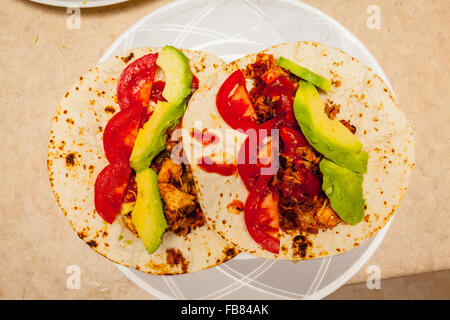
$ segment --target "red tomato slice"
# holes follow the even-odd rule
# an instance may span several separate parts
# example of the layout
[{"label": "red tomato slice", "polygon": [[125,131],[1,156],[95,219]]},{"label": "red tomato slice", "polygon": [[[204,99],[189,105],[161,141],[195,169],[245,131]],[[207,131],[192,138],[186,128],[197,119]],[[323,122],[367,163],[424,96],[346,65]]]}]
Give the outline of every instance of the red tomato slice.
[{"label": "red tomato slice", "polygon": [[279,253],[280,244],[280,240],[275,236],[279,229],[279,213],[278,204],[279,198],[277,190],[269,186],[269,182],[272,177],[270,176],[261,176],[257,181],[254,188],[250,193],[246,201],[244,212],[244,217],[247,229],[252,238],[264,249],[277,254]]},{"label": "red tomato slice", "polygon": [[280,128],[280,138],[283,144],[282,151],[283,154],[291,158],[296,164],[296,168],[302,177],[302,181],[301,185],[282,182],[281,189],[284,195],[288,197],[293,197],[299,200],[303,198],[302,194],[306,194],[313,198],[314,197],[319,195],[321,191],[321,184],[319,179],[306,169],[302,162],[302,155],[298,148],[304,147],[309,145],[309,143],[300,131],[288,126],[282,125]]},{"label": "red tomato slice", "polygon": [[315,176],[308,170],[306,168],[303,164],[298,164],[296,165],[298,172],[299,170],[302,174],[304,179],[302,185],[301,183],[301,187],[304,191],[308,195],[313,198],[319,195],[322,189],[321,186],[322,185],[318,177]]},{"label": "red tomato slice", "polygon": [[151,92],[150,99],[151,100],[156,103],[159,101],[165,101],[167,100],[163,97],[162,93],[165,87],[165,82],[163,81],[157,81],[153,83],[153,84]]},{"label": "red tomato slice", "polygon": [[132,170],[127,162],[118,161],[107,166],[103,169],[97,177],[95,184],[94,195],[94,199],[95,207],[100,216],[107,222],[111,224],[115,219],[115,218],[120,211],[123,199],[125,194]]},{"label": "red tomato slice", "polygon": [[[258,126],[256,130],[256,135],[249,135],[249,136],[241,147],[238,154],[238,172],[245,185],[249,191],[253,188],[261,173],[261,169],[265,167],[270,167],[273,161],[278,161],[278,144],[275,144],[273,147],[268,143],[259,143],[267,137],[271,136],[271,130],[276,128],[276,119],[272,119]],[[271,154],[271,161],[266,157]],[[276,151],[272,156],[272,151]],[[251,140],[255,138],[255,142]],[[272,143],[271,139],[269,143]]]},{"label": "red tomato slice", "polygon": [[195,92],[196,91],[198,90],[199,86],[199,80],[194,74],[193,76],[191,88],[191,92],[190,96],[192,96]]},{"label": "red tomato slice", "polygon": [[147,107],[149,102],[153,83],[157,67],[156,62],[158,55],[157,53],[146,55],[138,59],[126,67],[120,76],[117,89],[117,96],[119,105],[122,110],[132,107]]},{"label": "red tomato slice", "polygon": [[271,75],[275,78],[266,81],[267,85],[264,89],[263,92],[264,95],[272,98],[278,98],[275,103],[277,118],[282,119],[287,124],[293,127],[298,126],[293,109],[293,104],[295,92],[295,87],[291,80],[285,76],[281,76]]},{"label": "red tomato slice", "polygon": [[250,141],[251,137],[248,137],[244,143],[241,147],[238,154],[238,164],[237,166],[239,174],[247,189],[248,190],[252,190],[260,174],[260,167],[257,162],[257,150],[250,150]]},{"label": "red tomato slice", "polygon": [[234,129],[241,129],[246,130],[250,128],[255,128],[257,125],[257,116],[252,104],[246,88],[245,79],[241,70],[235,70],[225,81],[220,88],[216,98],[216,105],[218,110],[224,121]]},{"label": "red tomato slice", "polygon": [[103,144],[105,153],[108,160],[111,163],[118,161],[122,161],[126,162],[129,160],[139,128],[141,121],[142,115],[144,108],[140,107],[131,107],[133,108],[128,108],[119,112],[110,119],[105,129],[103,137]]},{"label": "red tomato slice", "polygon": [[303,202],[307,196],[313,198],[319,195],[321,191],[321,183],[318,177],[314,176],[310,171],[309,172],[303,164],[297,164],[296,167],[297,172],[301,180],[301,184],[295,183],[290,183],[283,180],[280,185],[280,189],[285,197],[294,198]]},{"label": "red tomato slice", "polygon": [[282,150],[283,154],[290,157],[295,161],[301,160],[301,153],[299,152],[299,148],[308,146],[309,144],[305,137],[304,137],[302,133],[295,129],[287,126],[281,126],[279,132],[281,141],[283,142],[283,146]]},{"label": "red tomato slice", "polygon": [[286,77],[282,76],[278,76],[272,75],[273,79],[268,78],[266,81],[264,78],[262,79],[266,82],[267,86],[265,87],[263,92],[265,96],[272,97],[278,97],[282,95],[293,97],[295,92],[295,87],[293,83]]}]

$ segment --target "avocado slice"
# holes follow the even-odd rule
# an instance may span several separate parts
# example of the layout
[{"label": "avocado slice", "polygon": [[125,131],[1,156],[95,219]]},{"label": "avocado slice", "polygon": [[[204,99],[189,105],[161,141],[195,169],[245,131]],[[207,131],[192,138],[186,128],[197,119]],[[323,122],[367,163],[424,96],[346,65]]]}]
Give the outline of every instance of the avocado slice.
[{"label": "avocado slice", "polygon": [[364,218],[364,211],[365,201],[363,197],[363,178],[362,174],[356,173],[340,166],[327,159],[322,159],[319,166],[323,176],[323,183],[322,188],[330,201],[330,205],[343,221],[353,225],[357,224]]},{"label": "avocado slice", "polygon": [[294,101],[294,113],[304,135],[312,146],[324,156],[339,165],[343,167],[359,173],[363,173],[367,172],[368,153],[362,150],[363,146],[361,142],[337,119],[332,120],[325,114],[325,105],[314,85],[308,82],[300,81],[299,86]]},{"label": "avocado slice", "polygon": [[157,250],[162,241],[162,237],[168,225],[165,218],[158,185],[157,174],[152,169],[148,168],[137,173],[135,178],[138,192],[137,193],[136,202],[131,214],[132,221],[137,231],[140,238],[149,254],[151,254]]},{"label": "avocado slice", "polygon": [[279,66],[290,71],[293,74],[313,84],[319,88],[325,91],[331,91],[331,82],[327,79],[291,61],[283,57],[280,57],[277,62]]},{"label": "avocado slice", "polygon": [[179,50],[171,46],[165,46],[159,55],[156,63],[164,72],[166,79],[166,83],[162,95],[169,102],[174,102],[187,97],[191,92],[191,90],[193,75],[189,65],[189,59]]},{"label": "avocado slice", "polygon": [[173,127],[178,123],[178,121],[184,114],[186,107],[186,97],[190,94],[193,76],[189,66],[189,60],[182,52],[171,46],[166,46],[160,53],[157,60],[157,64],[164,71],[166,78],[166,84],[162,94],[167,102],[158,101],[154,112],[150,118],[139,131],[135,143],[130,159],[130,166],[137,172],[149,168],[152,161],[165,147],[166,141],[166,130]]},{"label": "avocado slice", "polygon": [[166,143],[166,130],[173,127],[178,123],[179,118],[183,117],[186,107],[186,103],[182,100],[175,102],[163,102],[159,101],[155,108],[155,110],[151,117],[139,131],[135,143],[130,159],[130,166],[137,172],[149,168],[152,161],[160,152],[164,150]]}]

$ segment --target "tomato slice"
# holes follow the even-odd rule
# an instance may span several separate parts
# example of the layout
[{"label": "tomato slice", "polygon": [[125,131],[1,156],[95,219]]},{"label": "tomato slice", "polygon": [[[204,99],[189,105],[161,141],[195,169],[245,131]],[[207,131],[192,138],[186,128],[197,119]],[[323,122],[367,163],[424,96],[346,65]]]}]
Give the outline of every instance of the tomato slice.
[{"label": "tomato slice", "polygon": [[95,207],[100,216],[107,222],[111,224],[115,219],[115,218],[120,211],[125,192],[126,192],[132,170],[127,162],[118,161],[107,166],[103,169],[97,177],[94,190],[94,199]]},{"label": "tomato slice", "polygon": [[103,144],[106,157],[110,163],[118,161],[128,161],[130,157],[139,128],[141,121],[144,108],[140,107],[131,107],[133,108],[128,108],[119,112],[110,119],[105,129],[103,137]]},{"label": "tomato slice", "polygon": [[117,96],[120,109],[123,110],[132,107],[147,107],[149,103],[153,83],[157,67],[156,61],[158,56],[158,53],[146,55],[138,59],[126,67],[120,76],[117,89]]},{"label": "tomato slice", "polygon": [[306,195],[313,198],[319,195],[321,191],[321,182],[318,177],[314,176],[303,164],[299,163],[296,166],[297,175],[300,177],[301,183],[291,183],[283,180],[280,184],[280,189],[285,197],[294,198],[300,201],[305,201]]},{"label": "tomato slice", "polygon": [[308,170],[306,168],[303,164],[297,164],[296,167],[297,167],[297,171],[300,171],[303,176],[303,182],[301,185],[301,187],[304,191],[308,195],[313,198],[319,195],[322,189],[320,180]]},{"label": "tomato slice", "polygon": [[267,79],[263,79],[267,85],[264,89],[263,94],[269,97],[278,97],[282,95],[293,97],[295,92],[295,87],[293,83],[287,77],[283,76],[270,75],[272,77],[267,76]]},{"label": "tomato slice", "polygon": [[191,92],[190,96],[191,96],[198,90],[199,86],[199,80],[194,74],[193,76],[191,88]]},{"label": "tomato slice", "polygon": [[238,172],[246,187],[249,191],[252,190],[261,173],[262,168],[271,166],[274,161],[278,161],[278,143],[274,140],[269,140],[268,143],[264,143],[264,139],[271,136],[271,130],[277,128],[276,119],[272,119],[258,126],[256,130],[256,135],[249,135],[241,147],[238,154]]},{"label": "tomato slice", "polygon": [[257,181],[253,189],[250,193],[246,201],[244,212],[244,217],[247,229],[252,238],[263,248],[278,255],[280,246],[280,240],[275,237],[279,229],[279,213],[278,204],[279,200],[278,191],[274,188],[269,186],[269,182],[272,177],[270,176],[260,176]]},{"label": "tomato slice", "polygon": [[239,129],[246,130],[250,128],[255,128],[257,125],[257,115],[253,106],[246,88],[245,79],[241,70],[235,70],[225,81],[220,88],[216,98],[216,105],[219,113],[227,124],[231,126],[234,129]]},{"label": "tomato slice", "polygon": [[272,98],[276,98],[275,107],[277,118],[282,119],[287,124],[293,127],[298,126],[293,109],[293,103],[296,89],[293,82],[287,77],[269,73],[267,76],[269,78],[265,81],[267,85],[264,89],[263,92],[264,95]]},{"label": "tomato slice", "polygon": [[153,83],[153,84],[150,97],[150,100],[156,103],[159,101],[165,101],[167,100],[163,97],[162,93],[165,87],[165,81],[157,81]]},{"label": "tomato slice", "polygon": [[305,137],[304,137],[302,133],[295,129],[288,126],[282,125],[284,126],[280,126],[280,138],[283,144],[282,150],[283,154],[290,157],[295,161],[301,160],[301,152],[299,152],[299,148],[308,146],[309,144]]}]

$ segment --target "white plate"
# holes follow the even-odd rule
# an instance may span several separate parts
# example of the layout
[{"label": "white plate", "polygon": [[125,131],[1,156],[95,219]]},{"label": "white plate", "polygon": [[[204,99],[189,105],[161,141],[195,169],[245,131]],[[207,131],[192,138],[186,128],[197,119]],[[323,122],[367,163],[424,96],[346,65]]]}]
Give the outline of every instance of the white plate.
[{"label": "white plate", "polygon": [[29,0],[31,1],[43,4],[62,7],[78,7],[82,8],[95,7],[105,6],[119,3],[124,2],[129,0]]},{"label": "white plate", "polygon": [[[290,0],[271,1],[267,0],[251,0],[247,1],[229,0],[180,0],[160,8],[145,17],[120,36],[102,57],[102,61],[124,50],[142,46],[162,46],[169,44],[184,48],[202,50],[215,54],[229,62],[246,54],[258,51],[275,44],[303,40],[313,40],[337,47],[349,53],[362,61],[387,81],[386,77],[381,68],[367,48],[352,34],[339,23],[315,8],[298,1]],[[366,263],[378,247],[390,226],[391,222],[362,246],[340,255],[295,263],[288,261],[272,261],[241,254],[234,259],[214,268],[192,274],[173,276],[152,276],[133,269],[117,266],[127,277],[150,294],[160,299],[319,299],[328,295],[345,283]]]}]

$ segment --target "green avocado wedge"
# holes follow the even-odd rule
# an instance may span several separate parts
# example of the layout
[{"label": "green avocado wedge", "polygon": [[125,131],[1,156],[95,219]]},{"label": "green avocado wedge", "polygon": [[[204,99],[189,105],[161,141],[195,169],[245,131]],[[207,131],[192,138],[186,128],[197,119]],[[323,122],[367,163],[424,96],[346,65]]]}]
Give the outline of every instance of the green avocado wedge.
[{"label": "green avocado wedge", "polygon": [[150,118],[139,131],[137,135],[130,159],[130,166],[137,172],[141,171],[149,167],[153,159],[165,148],[166,140],[166,133],[167,129],[174,127],[184,114],[186,107],[186,97],[190,94],[193,76],[189,66],[189,60],[182,52],[171,46],[166,46],[159,54],[157,61],[158,66],[163,70],[166,78],[166,85],[162,94],[167,102],[158,101],[154,112]]},{"label": "green avocado wedge", "polygon": [[348,130],[337,118],[332,120],[325,114],[325,105],[314,85],[308,82],[300,81],[299,85],[294,101],[294,113],[304,135],[312,146],[325,157],[343,167],[358,173],[364,173],[367,171],[368,153],[362,150],[363,146],[353,133]]},{"label": "green avocado wedge", "polygon": [[277,62],[279,66],[290,71],[293,74],[313,84],[319,88],[327,92],[331,90],[331,82],[327,79],[291,61],[283,57],[280,57]]},{"label": "green avocado wedge", "polygon": [[323,182],[322,189],[330,200],[330,204],[333,209],[339,216],[342,220],[350,224],[355,225],[359,223],[364,218],[365,202],[363,195],[363,177],[362,175],[342,167],[326,159],[322,159],[320,163],[320,170],[323,175]]},{"label": "green avocado wedge", "polygon": [[172,102],[166,102],[158,101],[154,112],[150,118],[139,131],[135,143],[130,159],[130,165],[137,173],[150,167],[152,160],[166,147],[166,135],[167,129],[174,127],[178,122],[179,118],[183,116],[186,108],[186,104],[184,100]]},{"label": "green avocado wedge", "polygon": [[191,90],[193,75],[189,65],[189,59],[179,50],[171,46],[165,46],[159,55],[156,63],[164,72],[166,79],[166,84],[162,93],[163,97],[169,102],[174,102],[187,97],[191,92]]},{"label": "green avocado wedge", "polygon": [[135,178],[138,192],[137,193],[136,202],[131,214],[132,220],[140,238],[149,254],[155,253],[162,241],[162,237],[167,227],[167,222],[164,215],[163,208],[158,185],[157,174],[152,169],[148,168],[137,173]]}]

